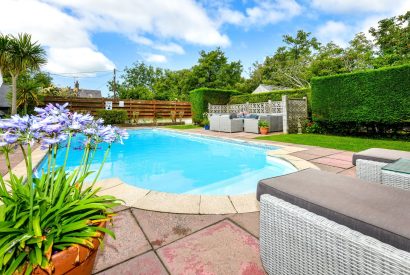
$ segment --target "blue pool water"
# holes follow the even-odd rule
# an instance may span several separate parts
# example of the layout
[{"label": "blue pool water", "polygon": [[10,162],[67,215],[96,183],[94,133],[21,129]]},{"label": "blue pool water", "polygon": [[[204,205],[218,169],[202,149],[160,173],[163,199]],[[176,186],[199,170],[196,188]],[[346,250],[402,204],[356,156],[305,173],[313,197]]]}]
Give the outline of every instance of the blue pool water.
[{"label": "blue pool water", "polygon": [[[267,156],[265,151],[275,149],[275,147],[262,147],[212,138],[208,138],[156,129],[146,129],[142,130],[129,130],[129,139],[124,141],[124,145],[118,144],[113,145],[101,174],[100,179],[116,177],[129,184],[142,188],[164,192],[194,194],[208,194],[229,195],[250,193],[256,191],[257,182],[261,179],[289,173],[295,171],[294,167],[285,161]],[[73,142],[67,168],[72,169],[77,166],[83,153],[78,142]],[[97,170],[104,154],[104,146],[100,146],[90,170]],[[61,166],[66,148],[61,148],[59,152],[57,161]],[[43,168],[46,163],[41,163],[39,169]]]}]

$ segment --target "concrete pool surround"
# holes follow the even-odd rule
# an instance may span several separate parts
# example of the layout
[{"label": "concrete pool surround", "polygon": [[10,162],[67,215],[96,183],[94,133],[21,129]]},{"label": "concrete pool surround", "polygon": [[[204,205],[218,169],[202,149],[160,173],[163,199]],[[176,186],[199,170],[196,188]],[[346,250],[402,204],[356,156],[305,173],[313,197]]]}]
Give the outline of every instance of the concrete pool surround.
[{"label": "concrete pool surround", "polygon": [[[95,184],[95,188],[101,188],[99,194],[104,195],[112,195],[124,201],[126,206],[147,210],[162,212],[186,214],[223,214],[246,213],[259,211],[259,204],[256,198],[255,192],[241,195],[199,195],[168,193],[145,189],[140,188],[123,182],[118,178],[112,178],[108,179],[102,179]],[[267,156],[278,158],[291,164],[298,170],[310,168],[319,169],[312,163],[289,154],[306,150],[304,148],[289,146],[283,146],[276,144],[269,145],[256,141],[247,141],[224,137],[211,137],[203,134],[191,133],[187,133],[176,130],[165,130],[177,133],[216,139],[267,148]],[[32,154],[34,168],[38,165],[46,155],[46,151],[38,148]],[[25,176],[26,170],[24,160],[13,168],[13,173],[18,176]],[[10,179],[8,173],[4,178],[6,180]],[[278,147],[280,149],[268,150],[273,147]]]}]

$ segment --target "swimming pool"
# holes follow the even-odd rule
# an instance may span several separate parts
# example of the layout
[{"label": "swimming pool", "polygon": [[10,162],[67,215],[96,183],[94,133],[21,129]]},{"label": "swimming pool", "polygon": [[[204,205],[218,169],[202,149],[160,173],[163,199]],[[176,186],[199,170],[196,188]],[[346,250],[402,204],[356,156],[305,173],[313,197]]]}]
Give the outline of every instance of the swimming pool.
[{"label": "swimming pool", "polygon": [[[280,159],[267,156],[266,151],[277,149],[276,147],[253,145],[241,142],[235,142],[158,129],[142,129],[140,130],[129,130],[129,139],[124,141],[124,145],[118,144],[113,145],[99,179],[110,178],[119,178],[125,183],[146,189],[182,194],[235,195],[255,192],[257,183],[261,179],[297,171],[290,163]],[[67,165],[67,169],[74,169],[79,162],[83,153],[78,141],[70,148],[70,155]],[[90,170],[97,170],[103,156],[105,146],[101,146],[97,152]],[[56,164],[62,164],[63,159],[66,148],[60,148]],[[40,170],[45,163],[43,161],[38,168]]]}]

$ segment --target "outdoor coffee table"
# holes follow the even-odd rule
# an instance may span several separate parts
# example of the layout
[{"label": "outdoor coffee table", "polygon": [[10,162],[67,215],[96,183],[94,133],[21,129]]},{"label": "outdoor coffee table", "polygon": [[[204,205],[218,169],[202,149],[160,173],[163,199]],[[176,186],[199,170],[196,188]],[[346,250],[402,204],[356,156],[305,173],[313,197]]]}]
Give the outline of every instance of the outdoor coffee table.
[{"label": "outdoor coffee table", "polygon": [[400,159],[392,163],[386,165],[382,167],[382,184],[404,189],[406,190],[410,190],[410,159],[399,158]]}]

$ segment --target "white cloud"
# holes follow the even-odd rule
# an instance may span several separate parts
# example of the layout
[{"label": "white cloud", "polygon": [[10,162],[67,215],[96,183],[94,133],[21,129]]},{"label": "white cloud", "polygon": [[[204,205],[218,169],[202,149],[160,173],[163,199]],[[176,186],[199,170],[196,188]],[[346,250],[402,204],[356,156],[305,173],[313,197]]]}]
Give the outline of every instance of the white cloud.
[{"label": "white cloud", "polygon": [[153,48],[161,51],[166,52],[178,54],[184,54],[185,52],[183,48],[179,45],[174,43],[171,43],[167,44],[163,44],[153,45]]},{"label": "white cloud", "polygon": [[328,21],[323,25],[321,26],[317,29],[316,34],[317,38],[323,43],[326,43],[332,41],[340,46],[344,47],[348,45],[348,41],[352,39],[351,27],[342,22],[332,21]]},{"label": "white cloud", "polygon": [[244,13],[228,8],[224,6],[218,10],[218,20],[219,24],[228,23],[230,24],[243,25],[247,27],[253,26],[261,26],[278,23],[278,22],[290,19],[300,14],[303,8],[294,0],[256,0],[255,5],[251,7],[246,9]]},{"label": "white cloud", "polygon": [[312,0],[312,6],[320,10],[330,13],[352,13],[365,12],[370,13],[370,12],[395,14],[398,12],[403,12],[410,9],[410,1],[406,0],[347,0]]},{"label": "white cloud", "polygon": [[[119,2],[110,0],[1,0],[0,32],[14,34],[25,32],[32,34],[34,40],[38,40],[47,49],[49,56],[49,63],[46,68],[55,73],[68,72],[99,71],[113,68],[114,64],[93,43],[91,38],[92,34],[100,32],[114,32],[124,35],[136,43],[168,53],[184,54],[184,49],[179,45],[173,42],[169,44],[168,40],[178,40],[192,44],[212,46],[228,46],[230,42],[227,36],[219,32],[219,26],[209,18],[202,6],[193,0],[175,0],[171,1],[153,0],[123,0]],[[165,62],[166,58],[155,55],[152,60],[156,62]]]},{"label": "white cloud", "polygon": [[[89,72],[111,70],[115,67],[113,63],[106,57],[101,53],[92,49],[85,47],[78,48],[50,48],[48,55],[48,62],[46,68],[48,71],[62,73],[67,73],[78,72],[81,68],[81,72]],[[79,64],[82,66],[79,68]]]},{"label": "white cloud", "polygon": [[171,1],[155,0],[123,0],[119,3],[115,1],[87,0],[45,0],[49,3],[64,8],[70,9],[75,15],[79,17],[84,24],[86,28],[94,30],[119,32],[133,37],[143,35],[147,33],[157,37],[164,38],[180,39],[189,43],[213,46],[217,45],[221,46],[225,46],[229,45],[229,40],[227,36],[220,33],[217,26],[207,15],[204,9],[193,0],[175,0]]},{"label": "white cloud", "polygon": [[157,54],[148,54],[145,56],[145,60],[148,62],[159,63],[163,63],[167,62],[167,57],[163,55]]}]

